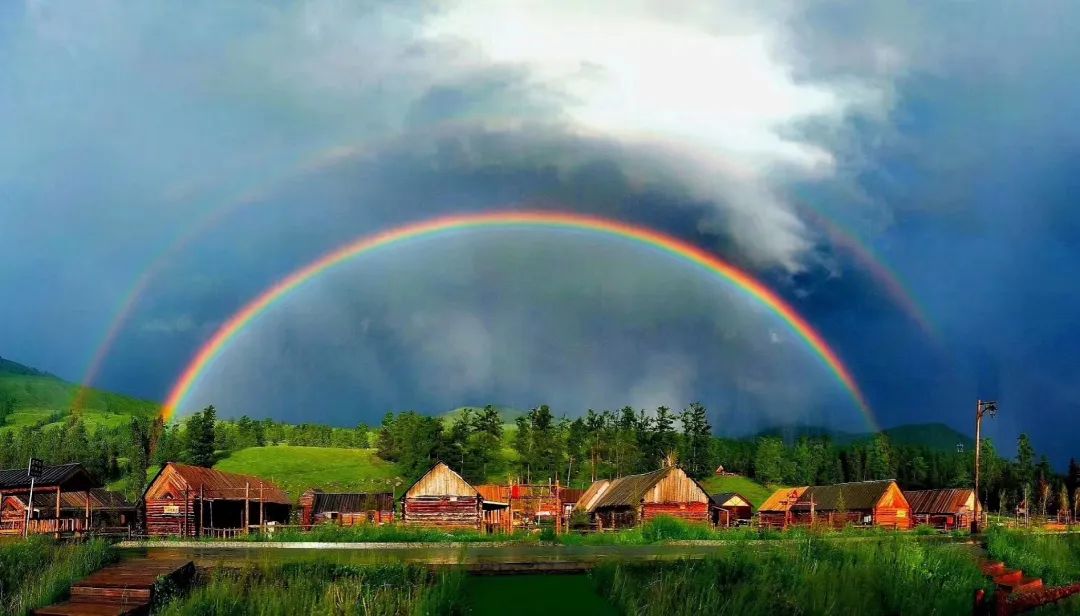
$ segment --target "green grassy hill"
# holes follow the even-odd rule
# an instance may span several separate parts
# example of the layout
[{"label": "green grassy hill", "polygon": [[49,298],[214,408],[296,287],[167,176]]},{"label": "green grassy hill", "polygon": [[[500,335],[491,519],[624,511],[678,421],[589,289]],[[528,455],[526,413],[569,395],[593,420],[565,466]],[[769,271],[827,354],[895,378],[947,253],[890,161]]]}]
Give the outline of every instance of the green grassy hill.
[{"label": "green grassy hill", "polygon": [[756,509],[776,490],[782,487],[777,485],[767,486],[758,483],[748,478],[740,476],[712,476],[700,481],[709,494],[728,492],[735,492],[740,494],[750,501]]},{"label": "green grassy hill", "polygon": [[[0,414],[7,405],[14,409],[0,427],[30,425],[42,422],[50,423],[62,421],[70,414],[81,387],[50,374],[0,357]],[[84,393],[81,399],[82,405],[79,411],[89,427],[117,425],[126,422],[131,415],[152,415],[157,413],[160,405],[154,402],[89,388]]]},{"label": "green grassy hill", "polygon": [[[390,491],[395,487],[384,480],[402,476],[395,464],[383,460],[375,455],[375,449],[358,449],[288,446],[267,446],[242,449],[217,463],[215,468],[225,471],[254,475],[271,480],[279,485],[295,498],[307,489],[317,487],[327,491],[363,492],[372,491]],[[395,489],[399,493],[408,486],[400,485]]]}]

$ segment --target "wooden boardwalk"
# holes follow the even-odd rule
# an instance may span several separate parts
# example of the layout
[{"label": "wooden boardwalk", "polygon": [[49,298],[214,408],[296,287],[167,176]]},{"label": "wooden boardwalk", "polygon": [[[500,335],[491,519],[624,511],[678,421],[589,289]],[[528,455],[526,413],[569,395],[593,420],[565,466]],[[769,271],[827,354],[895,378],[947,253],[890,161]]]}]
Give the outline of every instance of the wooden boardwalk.
[{"label": "wooden boardwalk", "polygon": [[195,573],[193,561],[186,559],[141,558],[125,561],[103,568],[72,586],[69,600],[36,610],[35,614],[39,616],[122,616],[148,614],[153,597],[154,587],[159,579],[166,578],[179,585],[187,583]]}]

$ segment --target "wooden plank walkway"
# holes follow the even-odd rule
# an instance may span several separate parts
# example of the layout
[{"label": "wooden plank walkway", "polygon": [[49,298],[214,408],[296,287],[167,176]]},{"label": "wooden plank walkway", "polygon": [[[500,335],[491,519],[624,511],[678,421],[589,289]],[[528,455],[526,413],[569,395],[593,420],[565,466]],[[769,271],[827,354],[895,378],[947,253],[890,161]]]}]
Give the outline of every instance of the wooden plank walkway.
[{"label": "wooden plank walkway", "polygon": [[183,585],[194,576],[195,568],[193,562],[187,559],[144,558],[124,561],[101,569],[72,586],[69,600],[36,610],[35,614],[39,616],[123,616],[148,614],[153,597],[154,587],[159,579],[166,578],[179,585]]}]

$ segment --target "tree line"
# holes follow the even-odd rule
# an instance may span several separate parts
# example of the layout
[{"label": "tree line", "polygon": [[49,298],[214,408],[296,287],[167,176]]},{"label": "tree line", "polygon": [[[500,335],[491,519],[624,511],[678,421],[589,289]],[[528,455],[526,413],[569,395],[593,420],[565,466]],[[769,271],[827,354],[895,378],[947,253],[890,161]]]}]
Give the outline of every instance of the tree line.
[{"label": "tree line", "polygon": [[[78,413],[41,419],[38,423],[0,431],[0,468],[21,468],[31,456],[52,464],[80,462],[106,483],[120,480],[127,495],[136,496],[145,488],[148,470],[171,460],[208,467],[241,448],[271,445],[292,445],[364,448],[375,447],[380,458],[397,463],[404,477],[416,479],[436,461],[444,461],[472,483],[516,481],[539,483],[558,480],[565,485],[584,486],[597,479],[651,471],[660,468],[665,458],[674,458],[692,476],[703,479],[720,466],[768,485],[816,485],[877,479],[896,479],[906,490],[973,486],[974,451],[953,452],[922,446],[893,443],[884,432],[866,440],[837,444],[827,436],[804,436],[790,442],[770,435],[747,440],[713,437],[706,407],[696,402],[677,412],[662,406],[651,412],[626,406],[617,410],[588,411],[575,419],[555,415],[547,405],[537,406],[506,424],[496,407],[466,408],[448,420],[411,411],[386,414],[377,429],[361,424],[349,429],[309,423],[294,425],[267,419],[219,419],[213,406],[166,426],[157,416],[133,416],[126,425],[90,428]],[[1055,472],[1045,455],[1038,455],[1026,434],[1017,439],[1017,455],[1012,460],[1000,457],[992,440],[982,440],[980,498],[991,511],[1013,512],[1022,502],[1031,514],[1071,513],[1080,519],[1080,464],[1072,459],[1064,476]]]}]

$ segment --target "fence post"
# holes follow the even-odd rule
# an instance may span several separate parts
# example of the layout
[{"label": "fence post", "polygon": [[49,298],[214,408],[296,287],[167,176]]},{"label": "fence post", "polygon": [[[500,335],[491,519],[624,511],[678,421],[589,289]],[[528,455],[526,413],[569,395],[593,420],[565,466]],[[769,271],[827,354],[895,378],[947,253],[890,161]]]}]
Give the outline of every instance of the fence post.
[{"label": "fence post", "polygon": [[248,534],[249,524],[249,513],[250,491],[250,483],[245,481],[244,511],[243,512],[243,531],[246,536]]}]

